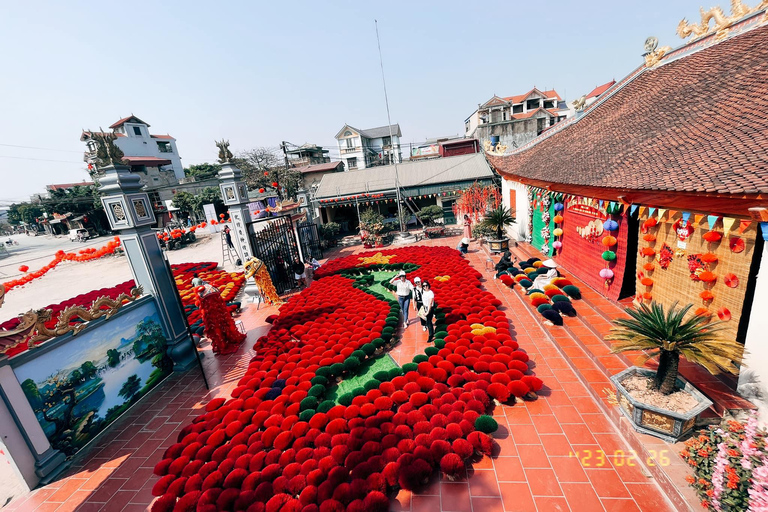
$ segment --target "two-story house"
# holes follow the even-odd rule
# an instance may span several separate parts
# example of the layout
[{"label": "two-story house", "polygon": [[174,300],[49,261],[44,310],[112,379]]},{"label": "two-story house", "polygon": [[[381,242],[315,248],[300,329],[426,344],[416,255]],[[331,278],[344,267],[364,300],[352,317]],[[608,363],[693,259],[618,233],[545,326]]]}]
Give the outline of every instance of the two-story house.
[{"label": "two-story house", "polygon": [[346,124],[336,135],[340,156],[347,170],[353,170],[366,168],[379,165],[388,165],[402,162],[401,144],[400,140],[402,136],[399,124],[362,130]]},{"label": "two-story house", "polygon": [[329,150],[314,144],[306,143],[292,149],[286,149],[286,154],[289,164],[295,167],[314,165],[330,162]]},{"label": "two-story house", "polygon": [[555,90],[541,91],[535,87],[524,94],[506,97],[494,96],[483,104],[478,105],[478,109],[465,120],[465,136],[477,138],[480,142],[481,148],[488,139],[493,143],[499,143],[510,148],[518,147],[533,139],[549,127],[567,118],[568,112],[566,104]]},{"label": "two-story house", "polygon": [[[114,123],[109,127],[116,138],[114,143],[124,154],[124,159],[134,172],[139,174],[146,190],[149,194],[156,212],[165,212],[167,208],[165,202],[171,199],[185,176],[175,138],[169,135],[156,135],[149,132],[150,125],[135,116],[129,116]],[[96,144],[92,137],[95,132],[83,131],[79,140],[87,145],[83,160],[89,164],[89,169],[95,169],[96,155]]]}]

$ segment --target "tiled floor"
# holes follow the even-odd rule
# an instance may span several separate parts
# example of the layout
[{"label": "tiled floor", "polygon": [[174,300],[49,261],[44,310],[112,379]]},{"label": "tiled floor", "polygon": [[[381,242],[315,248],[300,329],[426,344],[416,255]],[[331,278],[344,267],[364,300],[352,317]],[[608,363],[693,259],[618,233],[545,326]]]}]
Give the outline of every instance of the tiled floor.
[{"label": "tiled floor", "polygon": [[[663,512],[671,509],[655,482],[632,460],[622,438],[547,335],[541,323],[517,294],[499,286],[485,270],[486,253],[474,250],[468,256],[472,265],[489,277],[484,286],[501,300],[513,328],[511,332],[533,360],[535,373],[546,382],[537,401],[495,407],[494,415],[499,424],[497,455],[478,460],[462,479],[447,482],[436,474],[426,488],[416,493],[401,491],[392,501],[392,511],[484,511],[646,511]],[[213,356],[208,348],[202,361],[212,389],[207,393],[198,370],[172,376],[117,423],[61,479],[9,504],[7,511],[144,511],[152,500],[151,489],[156,481],[151,470],[183,426],[198,414],[205,403],[216,396],[228,396],[253,355],[250,345],[270,327],[263,319],[275,309],[251,306],[241,315],[249,337],[239,352],[226,356]],[[406,330],[401,344],[391,352],[398,362],[409,361],[425,347],[426,334],[414,323]],[[454,238],[427,241],[424,245],[457,245]],[[348,254],[360,248],[344,248],[335,253]]]}]

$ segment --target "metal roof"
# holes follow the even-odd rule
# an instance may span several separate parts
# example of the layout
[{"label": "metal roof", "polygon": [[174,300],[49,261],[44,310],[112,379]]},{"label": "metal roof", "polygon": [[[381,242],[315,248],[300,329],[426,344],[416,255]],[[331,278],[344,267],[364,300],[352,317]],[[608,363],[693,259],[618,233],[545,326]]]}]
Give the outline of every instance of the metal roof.
[{"label": "metal roof", "polygon": [[[479,180],[492,178],[494,174],[482,153],[408,162],[397,165],[401,188],[411,188],[446,183]],[[373,167],[360,170],[327,174],[323,176],[315,196],[318,199],[389,190],[395,189],[395,165]]]}]

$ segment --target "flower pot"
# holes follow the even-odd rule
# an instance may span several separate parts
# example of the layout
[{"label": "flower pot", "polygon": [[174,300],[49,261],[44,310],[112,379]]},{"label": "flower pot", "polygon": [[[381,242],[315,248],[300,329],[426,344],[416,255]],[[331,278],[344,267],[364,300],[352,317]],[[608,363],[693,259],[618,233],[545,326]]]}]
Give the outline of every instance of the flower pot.
[{"label": "flower pot", "polygon": [[680,438],[686,435],[695,426],[696,420],[701,413],[712,405],[711,401],[686,380],[678,375],[677,382],[677,388],[689,394],[697,400],[698,404],[694,409],[682,414],[641,403],[634,399],[621,383],[628,377],[635,375],[651,377],[655,376],[656,371],[637,367],[631,367],[611,377],[617,391],[617,398],[621,412],[627,417],[637,431],[657,437],[671,443],[677,442]]},{"label": "flower pot", "polygon": [[509,247],[509,238],[504,238],[502,239],[489,239],[487,240],[490,246],[490,251],[493,253],[508,251]]}]

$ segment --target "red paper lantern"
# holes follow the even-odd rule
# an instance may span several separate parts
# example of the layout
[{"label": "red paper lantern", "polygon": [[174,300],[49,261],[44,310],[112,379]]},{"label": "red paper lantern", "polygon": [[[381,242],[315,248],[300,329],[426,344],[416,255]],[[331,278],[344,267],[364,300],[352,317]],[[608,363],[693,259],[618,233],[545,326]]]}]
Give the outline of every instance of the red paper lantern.
[{"label": "red paper lantern", "polygon": [[29,269],[30,268],[26,265],[22,265],[19,267],[19,271],[24,273],[28,271]]},{"label": "red paper lantern", "polygon": [[264,188],[260,188],[259,191],[259,193],[264,193],[265,191],[265,189]]},{"label": "red paper lantern", "polygon": [[715,242],[719,241],[722,237],[722,236],[719,232],[713,231],[709,231],[705,233],[701,236],[708,242]]},{"label": "red paper lantern", "polygon": [[278,187],[278,183],[277,182],[273,182],[272,185],[272,187],[276,188]]}]

